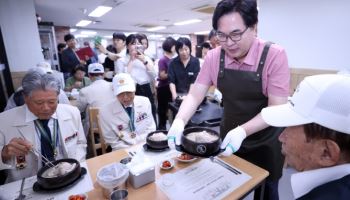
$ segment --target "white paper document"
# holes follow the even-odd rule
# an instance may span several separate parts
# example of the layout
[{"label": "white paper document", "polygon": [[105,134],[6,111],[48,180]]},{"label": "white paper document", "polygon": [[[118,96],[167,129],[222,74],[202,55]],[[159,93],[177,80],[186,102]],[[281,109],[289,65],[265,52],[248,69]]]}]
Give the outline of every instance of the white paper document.
[{"label": "white paper document", "polygon": [[202,159],[201,161],[194,164],[188,167],[171,174],[172,173],[165,174],[160,178],[156,182],[157,186],[166,194],[168,198],[174,200],[178,199],[182,200],[186,199],[207,200],[214,200],[223,198],[242,185],[252,177],[241,171],[241,174],[236,174],[216,163],[211,162],[209,159]]},{"label": "white paper document", "polygon": [[[93,188],[93,184],[85,161],[84,163],[80,163],[81,167],[84,167],[87,171],[83,178],[77,181],[77,183],[73,183],[73,185],[61,190],[56,191],[38,192],[33,192],[33,184],[37,181],[37,177],[35,176],[27,178],[26,177],[23,190],[23,194],[26,195],[25,200],[67,200],[70,195],[79,194],[85,193],[91,191]],[[20,188],[22,180],[17,181],[9,183],[4,185],[0,187],[0,200],[11,200],[16,199],[19,195]]]}]

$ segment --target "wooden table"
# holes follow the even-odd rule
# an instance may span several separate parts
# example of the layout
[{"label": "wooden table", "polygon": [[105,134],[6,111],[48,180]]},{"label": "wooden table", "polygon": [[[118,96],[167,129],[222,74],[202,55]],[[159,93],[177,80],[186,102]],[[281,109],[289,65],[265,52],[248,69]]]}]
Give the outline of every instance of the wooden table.
[{"label": "wooden table", "polygon": [[[245,197],[249,193],[256,188],[262,186],[263,189],[265,179],[269,174],[267,171],[244,160],[234,155],[230,156],[231,157],[222,158],[224,161],[246,173],[252,177],[251,179],[233,192],[228,196],[224,199],[239,199]],[[113,152],[96,157],[87,160],[87,165],[95,188],[88,193],[89,200],[100,200],[105,199],[102,193],[102,189],[96,181],[96,175],[98,170],[105,165],[115,162],[119,162],[123,158],[129,156],[125,150],[119,150]],[[164,199],[168,199],[164,193],[158,188],[154,182],[137,189],[134,189],[132,186],[128,185],[129,199],[149,199],[153,200]],[[177,162],[174,168],[170,171],[171,173],[186,167],[190,164],[186,163]],[[158,166],[156,166],[156,179],[160,177],[163,174],[169,172],[169,171],[166,172],[160,171]]]}]

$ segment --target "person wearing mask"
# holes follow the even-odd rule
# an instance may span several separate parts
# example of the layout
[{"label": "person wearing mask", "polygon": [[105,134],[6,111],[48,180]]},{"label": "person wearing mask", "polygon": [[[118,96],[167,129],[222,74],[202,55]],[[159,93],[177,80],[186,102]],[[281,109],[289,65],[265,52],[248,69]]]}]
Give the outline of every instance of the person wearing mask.
[{"label": "person wearing mask", "polygon": [[151,84],[155,79],[157,75],[155,71],[154,66],[152,61],[149,57],[144,55],[143,48],[138,39],[136,34],[130,34],[126,39],[127,50],[127,54],[125,57],[118,59],[117,64],[117,73],[129,73],[136,83],[136,95],[145,96],[150,100],[152,107],[152,111],[155,122],[156,120],[156,110],[153,93],[152,94]]},{"label": "person wearing mask", "polygon": [[213,16],[213,28],[216,32],[217,38],[222,46],[208,52],[201,70],[195,83],[182,103],[178,113],[168,133],[169,138],[168,142],[170,146],[181,143],[181,133],[187,123],[206,94],[210,86],[214,85],[222,92],[224,113],[221,120],[220,133],[223,140],[220,148],[226,150],[221,154],[228,157],[233,153],[242,158],[269,171],[265,186],[264,199],[278,199],[278,181],[282,174],[284,159],[280,151],[281,147],[278,137],[282,130],[281,128],[270,127],[261,117],[261,110],[266,107],[286,103],[289,92],[290,75],[286,51],[280,46],[266,42],[256,37],[258,18],[257,0],[222,0],[217,4]]},{"label": "person wearing mask", "polygon": [[75,52],[77,50],[76,45],[76,41],[74,35],[70,34],[68,34],[64,36],[64,39],[67,45],[67,48],[62,51],[62,63],[61,70],[64,74],[64,78],[65,80],[72,75],[71,73],[74,68],[79,64],[85,65],[86,63],[86,61],[82,60],[81,61]]},{"label": "person wearing mask", "polygon": [[66,81],[65,91],[71,92],[73,90],[71,89],[76,89],[80,90],[82,88],[90,85],[91,84],[91,80],[87,77],[85,77],[85,66],[83,65],[78,65],[72,70],[72,74],[73,76],[68,78]]},{"label": "person wearing mask", "polygon": [[86,152],[86,138],[82,126],[80,113],[77,108],[66,104],[58,104],[58,95],[60,91],[60,83],[55,77],[37,70],[32,70],[25,75],[22,81],[23,92],[25,104],[16,108],[0,113],[0,120],[2,124],[0,127],[0,147],[1,151],[0,170],[6,169],[7,179],[7,183],[36,175],[38,171],[45,163],[42,159],[37,157],[32,151],[38,151],[44,156],[51,161],[66,158],[72,158],[81,162],[85,160]]},{"label": "person wearing mask", "polygon": [[188,93],[192,84],[194,83],[200,70],[200,66],[199,59],[191,55],[191,42],[188,38],[180,37],[176,42],[175,48],[178,56],[172,60],[169,64],[168,74],[168,78],[170,83],[170,89],[172,96],[173,102],[177,98],[179,94],[184,95]]},{"label": "person wearing mask", "polygon": [[170,61],[173,57],[175,53],[175,47],[176,41],[175,39],[171,37],[167,37],[163,43],[162,46],[164,52],[164,56],[159,60],[158,65],[159,69],[158,78],[157,97],[158,103],[158,118],[159,120],[158,129],[162,130],[166,130],[166,125],[168,109],[168,103],[171,102],[172,98],[171,93],[169,86],[168,73],[168,68]]},{"label": "person wearing mask", "polygon": [[349,199],[350,193],[350,128],[349,124],[350,120],[350,97],[349,93],[350,89],[350,75],[329,74],[306,77],[299,85],[298,88],[290,99],[287,104],[268,107],[263,109],[261,113],[266,123],[272,126],[283,127],[287,127],[278,138],[282,144],[282,153],[285,155],[286,163],[298,171],[291,175],[291,185],[295,200],[330,200],[332,199],[343,200]]},{"label": "person wearing mask", "polygon": [[114,76],[112,83],[113,87],[114,100],[111,102],[103,106],[100,110],[99,118],[104,139],[112,148],[113,151],[118,149],[127,148],[138,143],[145,142],[145,139],[148,133],[156,130],[156,126],[152,114],[150,101],[145,97],[135,95],[136,88],[133,78],[128,73],[120,73]]}]

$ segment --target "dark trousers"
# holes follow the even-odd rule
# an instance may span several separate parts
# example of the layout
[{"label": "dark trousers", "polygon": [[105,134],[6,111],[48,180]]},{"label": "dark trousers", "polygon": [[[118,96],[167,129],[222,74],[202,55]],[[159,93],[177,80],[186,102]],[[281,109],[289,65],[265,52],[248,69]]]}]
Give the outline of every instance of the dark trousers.
[{"label": "dark trousers", "polygon": [[171,92],[169,86],[164,86],[162,87],[158,87],[157,90],[158,108],[158,114],[159,124],[158,129],[162,130],[166,130],[166,126],[168,107],[168,103],[171,102],[171,97],[172,99]]},{"label": "dark trousers", "polygon": [[[266,200],[279,200],[278,189],[278,185],[279,181],[266,180],[265,182],[265,186],[263,199]],[[260,200],[260,198],[258,194],[261,191],[258,191],[260,188],[254,191],[256,191],[254,194],[254,200]]]},{"label": "dark trousers", "polygon": [[140,96],[144,96],[148,98],[150,101],[152,108],[152,114],[154,118],[154,120],[157,126],[156,113],[156,108],[153,95],[151,89],[150,83],[148,83],[146,84],[141,85],[137,84],[136,86],[136,90],[135,94]]}]

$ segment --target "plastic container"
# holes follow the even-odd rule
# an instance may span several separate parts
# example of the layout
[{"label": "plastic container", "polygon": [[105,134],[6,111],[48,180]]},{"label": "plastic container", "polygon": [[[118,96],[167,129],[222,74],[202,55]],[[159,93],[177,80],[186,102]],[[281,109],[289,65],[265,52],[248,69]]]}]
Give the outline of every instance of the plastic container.
[{"label": "plastic container", "polygon": [[120,163],[114,163],[105,166],[99,169],[97,173],[97,182],[101,185],[103,189],[103,193],[106,198],[109,198],[111,193],[117,188],[125,183],[128,178],[129,174],[129,169],[124,164]]}]

